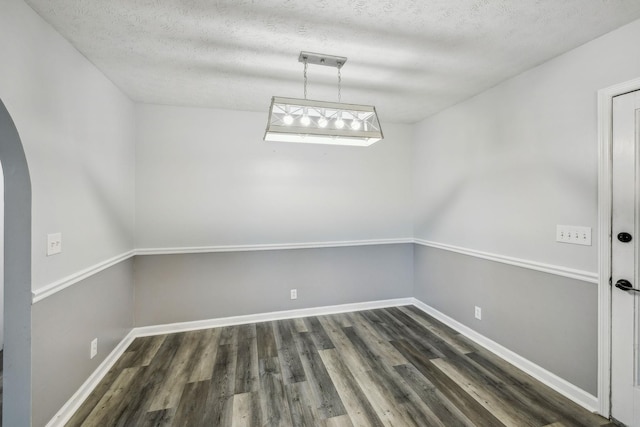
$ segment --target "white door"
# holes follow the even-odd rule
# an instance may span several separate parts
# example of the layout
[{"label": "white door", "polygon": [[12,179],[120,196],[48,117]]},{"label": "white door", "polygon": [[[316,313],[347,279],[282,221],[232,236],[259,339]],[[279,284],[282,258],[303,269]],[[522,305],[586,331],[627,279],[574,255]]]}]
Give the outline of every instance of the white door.
[{"label": "white door", "polygon": [[640,199],[639,195],[640,183],[640,90],[619,96],[613,98],[612,207],[612,252],[611,256],[612,276],[612,339],[611,380],[612,384],[611,411],[613,418],[629,426],[640,426],[640,355],[638,351],[640,324],[640,284],[637,261],[640,245]]}]

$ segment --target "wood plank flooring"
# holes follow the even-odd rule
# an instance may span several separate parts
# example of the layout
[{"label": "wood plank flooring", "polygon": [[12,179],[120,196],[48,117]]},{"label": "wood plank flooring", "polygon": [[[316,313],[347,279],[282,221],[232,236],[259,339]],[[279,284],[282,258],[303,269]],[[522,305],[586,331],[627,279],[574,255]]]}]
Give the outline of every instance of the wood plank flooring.
[{"label": "wood plank flooring", "polygon": [[228,327],[136,339],[74,415],[66,426],[324,426],[329,427],[352,426],[542,426],[555,427],[612,425],[605,419],[588,412],[414,307],[407,306]]}]

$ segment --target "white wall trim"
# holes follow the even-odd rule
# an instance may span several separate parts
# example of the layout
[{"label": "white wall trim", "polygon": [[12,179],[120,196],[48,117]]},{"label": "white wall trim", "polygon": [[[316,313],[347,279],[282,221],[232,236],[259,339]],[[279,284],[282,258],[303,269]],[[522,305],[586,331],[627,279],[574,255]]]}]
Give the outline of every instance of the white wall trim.
[{"label": "white wall trim", "polygon": [[129,251],[94,265],[68,276],[42,287],[32,291],[32,305],[58,292],[106,269],[116,264],[131,258],[136,253],[133,251]]},{"label": "white wall trim", "polygon": [[210,253],[225,252],[259,251],[270,250],[307,249],[375,245],[399,244],[414,243],[414,238],[394,238],[392,239],[381,239],[342,241],[312,242],[273,244],[224,245],[217,246],[181,247],[151,248],[141,248],[136,250],[136,255],[153,255],[176,254]]},{"label": "white wall trim", "polygon": [[46,425],[46,427],[51,427],[64,426],[71,418],[90,394],[122,355],[133,341],[137,337],[135,333],[135,329],[132,329],[118,344],[72,396],[60,409]]},{"label": "white wall trim", "polygon": [[317,242],[282,244],[229,245],[223,246],[156,248],[137,249],[126,252],[75,273],[32,291],[32,304],[36,303],[116,264],[137,255],[162,255],[231,252],[274,250],[302,249],[346,247],[414,243],[413,238],[397,238],[395,239],[380,239],[345,241]]},{"label": "white wall trim", "polygon": [[448,316],[419,300],[414,298],[413,305],[467,337],[475,342],[533,377],[556,391],[592,412],[598,410],[598,400],[596,397],[523,357]]},{"label": "white wall trim", "polygon": [[135,328],[137,336],[148,336],[228,326],[297,318],[351,312],[413,304],[413,297],[401,298],[385,300],[318,307],[281,311],[235,316],[222,318],[149,326]]},{"label": "white wall trim", "polygon": [[414,242],[420,245],[449,251],[478,258],[484,259],[510,265],[534,270],[591,283],[598,283],[598,275],[594,272],[584,271],[556,265],[542,263],[534,261],[486,252],[445,244],[419,239],[415,239]]},{"label": "white wall trim", "polygon": [[133,328],[114,349],[73,395],[62,407],[46,425],[46,427],[55,427],[64,426],[126,350],[135,338],[149,336],[227,326],[296,318],[367,310],[413,304],[414,298],[400,298],[393,299],[309,308],[229,317],[144,327]]},{"label": "white wall trim", "polygon": [[37,289],[32,291],[32,303],[34,304],[56,293],[133,256],[146,255],[162,255],[233,252],[325,248],[362,246],[412,243],[445,250],[497,262],[571,278],[590,283],[598,283],[598,275],[595,273],[523,259],[496,254],[440,243],[420,239],[406,238],[396,238],[394,239],[380,239],[345,241],[316,242],[277,244],[233,245],[191,247],[145,248],[132,250],[111,258]]},{"label": "white wall trim", "polygon": [[613,97],[640,89],[640,78],[598,90],[598,213],[599,244],[598,253],[598,282],[599,286],[598,311],[598,393],[600,397],[599,408],[599,413],[606,417],[610,417],[611,400],[610,402],[611,381],[610,375],[611,369],[611,288],[609,282],[611,275],[611,221],[612,185],[611,169],[612,161],[612,133],[613,129],[612,104]]}]

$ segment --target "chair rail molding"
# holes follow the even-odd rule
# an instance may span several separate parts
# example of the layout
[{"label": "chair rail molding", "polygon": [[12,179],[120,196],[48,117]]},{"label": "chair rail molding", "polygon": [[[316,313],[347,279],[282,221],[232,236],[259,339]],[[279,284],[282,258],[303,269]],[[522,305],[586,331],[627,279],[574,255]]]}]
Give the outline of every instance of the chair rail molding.
[{"label": "chair rail molding", "polygon": [[239,252],[274,250],[310,249],[367,246],[398,244],[414,244],[414,238],[396,238],[340,241],[310,242],[275,244],[220,245],[214,246],[182,247],[148,248],[134,249],[115,256],[43,286],[32,290],[32,304],[35,304],[50,296],[84,280],[108,268],[135,256],[156,255],[168,255],[210,253]]},{"label": "chair rail molding", "polygon": [[360,240],[336,241],[287,243],[265,244],[226,245],[187,247],[142,248],[135,249],[136,255],[153,255],[176,254],[208,253],[276,250],[305,249],[327,248],[360,246],[381,245],[414,243],[414,239],[411,237],[399,238],[376,239]]},{"label": "chair rail molding", "polygon": [[598,277],[597,273],[561,266],[543,263],[525,259],[513,257],[466,248],[425,240],[419,239],[414,239],[415,243],[423,246],[435,248],[470,256],[510,265],[529,269],[579,280],[585,282],[594,284],[598,283]]},{"label": "chair rail molding", "polygon": [[106,260],[93,265],[68,276],[62,278],[43,287],[38,288],[32,291],[32,304],[35,304],[40,301],[75,284],[88,278],[106,269],[130,258],[135,255],[135,251],[131,250],[118,255]]},{"label": "chair rail molding", "polygon": [[591,272],[554,265],[466,248],[420,239],[405,237],[397,238],[340,241],[263,244],[229,245],[186,247],[140,248],[128,251],[67,276],[32,291],[32,304],[37,303],[50,296],[90,277],[118,263],[135,256],[161,255],[238,252],[308,249],[386,245],[395,244],[415,244],[445,250],[492,261],[548,273],[579,280],[588,283],[598,283],[598,274]]}]

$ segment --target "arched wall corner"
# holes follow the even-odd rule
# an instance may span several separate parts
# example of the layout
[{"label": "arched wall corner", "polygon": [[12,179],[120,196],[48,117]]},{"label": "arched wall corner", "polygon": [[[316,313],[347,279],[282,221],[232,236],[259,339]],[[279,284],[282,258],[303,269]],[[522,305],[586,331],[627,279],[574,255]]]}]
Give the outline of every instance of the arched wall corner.
[{"label": "arched wall corner", "polygon": [[0,98],[0,159],[4,175],[5,195],[4,258],[4,280],[5,288],[4,311],[4,333],[5,339],[3,385],[3,402],[2,421],[4,426],[31,426],[31,420],[31,273],[31,186],[28,168],[24,151],[18,132],[4,104]]}]

